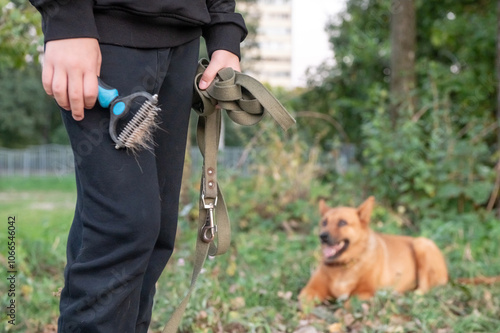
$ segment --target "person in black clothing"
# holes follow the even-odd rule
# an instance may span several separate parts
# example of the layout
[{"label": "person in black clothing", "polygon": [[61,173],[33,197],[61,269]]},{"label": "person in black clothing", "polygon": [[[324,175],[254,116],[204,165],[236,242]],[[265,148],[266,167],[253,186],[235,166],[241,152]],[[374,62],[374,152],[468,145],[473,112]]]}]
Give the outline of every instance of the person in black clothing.
[{"label": "person in black clothing", "polygon": [[[77,194],[75,213],[68,238],[65,282],[60,301],[59,332],[137,332],[146,333],[150,323],[156,283],[173,250],[176,230],[180,186],[195,72],[197,65],[200,35],[204,37],[211,61],[199,84],[203,90],[211,83],[219,69],[229,66],[239,71],[240,45],[247,33],[243,17],[235,12],[235,0],[158,0],[142,1],[120,0],[29,0],[41,13],[45,44],[42,78],[44,89],[58,102],[74,153]],[[116,150],[108,132],[109,111],[97,105],[97,76],[124,95],[142,90],[159,95],[159,104],[162,108],[160,128],[155,131],[153,152],[145,150],[133,155],[122,149]]]}]

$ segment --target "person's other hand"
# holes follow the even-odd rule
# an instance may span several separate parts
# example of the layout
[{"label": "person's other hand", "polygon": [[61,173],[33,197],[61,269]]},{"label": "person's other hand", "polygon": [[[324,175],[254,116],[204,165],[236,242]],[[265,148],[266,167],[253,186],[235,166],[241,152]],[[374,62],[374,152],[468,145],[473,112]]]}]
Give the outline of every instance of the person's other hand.
[{"label": "person's other hand", "polygon": [[209,64],[205,70],[200,80],[199,84],[199,88],[202,90],[206,89],[212,82],[216,76],[217,73],[220,69],[229,67],[234,69],[236,71],[241,71],[240,64],[238,56],[228,51],[224,50],[218,50],[213,52],[211,59]]},{"label": "person's other hand", "polygon": [[98,93],[98,85],[97,78],[100,72],[101,60],[101,54],[98,42],[95,38],[76,38],[72,39],[53,40],[46,43],[43,65],[42,78],[43,86],[47,94],[54,97],[59,106],[66,110],[71,111],[72,115],[75,120],[82,120],[84,117],[84,108],[89,109],[95,105]]}]

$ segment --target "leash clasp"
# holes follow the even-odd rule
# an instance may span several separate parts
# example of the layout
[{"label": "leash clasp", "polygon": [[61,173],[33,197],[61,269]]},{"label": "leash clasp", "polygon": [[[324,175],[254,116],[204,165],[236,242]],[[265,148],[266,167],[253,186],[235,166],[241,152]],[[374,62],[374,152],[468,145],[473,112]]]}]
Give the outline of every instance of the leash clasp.
[{"label": "leash clasp", "polygon": [[200,238],[206,243],[210,243],[214,238],[217,231],[217,225],[215,224],[214,211],[217,204],[217,196],[213,202],[206,203],[204,193],[201,196],[203,207],[208,211],[207,214],[206,220],[204,225],[201,229],[201,233]]}]

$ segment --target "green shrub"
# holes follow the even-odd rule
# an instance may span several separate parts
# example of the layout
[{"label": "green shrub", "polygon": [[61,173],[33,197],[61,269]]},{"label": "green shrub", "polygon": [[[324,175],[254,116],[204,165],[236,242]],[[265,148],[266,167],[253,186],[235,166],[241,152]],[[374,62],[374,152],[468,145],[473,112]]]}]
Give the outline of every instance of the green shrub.
[{"label": "green shrub", "polygon": [[386,110],[386,102],[382,101],[373,113],[367,114],[363,124],[364,144],[362,151],[363,177],[367,190],[375,195],[385,204],[393,208],[406,211],[417,224],[419,220],[442,218],[484,210],[493,188],[495,174],[491,154],[484,140],[486,124],[471,117],[469,124],[465,128],[452,121],[453,117],[445,99],[442,102],[424,106],[419,114],[407,115],[403,114],[396,126],[392,125],[389,113]]}]

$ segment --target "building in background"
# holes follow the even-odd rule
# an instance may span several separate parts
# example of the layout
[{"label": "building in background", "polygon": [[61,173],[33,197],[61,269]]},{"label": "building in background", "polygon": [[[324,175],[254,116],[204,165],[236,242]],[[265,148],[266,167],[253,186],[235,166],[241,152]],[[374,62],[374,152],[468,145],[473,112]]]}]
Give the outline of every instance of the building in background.
[{"label": "building in background", "polygon": [[244,16],[250,31],[248,38],[242,45],[243,71],[272,86],[280,86],[288,89],[306,85],[306,72],[308,68],[318,67],[324,62],[332,63],[333,55],[325,28],[329,20],[345,9],[345,0],[237,0],[238,9]]},{"label": "building in background", "polygon": [[245,68],[245,72],[262,82],[274,86],[278,86],[288,88],[292,87],[291,77],[292,69],[292,1],[282,0],[259,0],[246,8],[246,16],[256,24],[253,46],[246,49],[244,55],[245,61],[251,64]]}]

